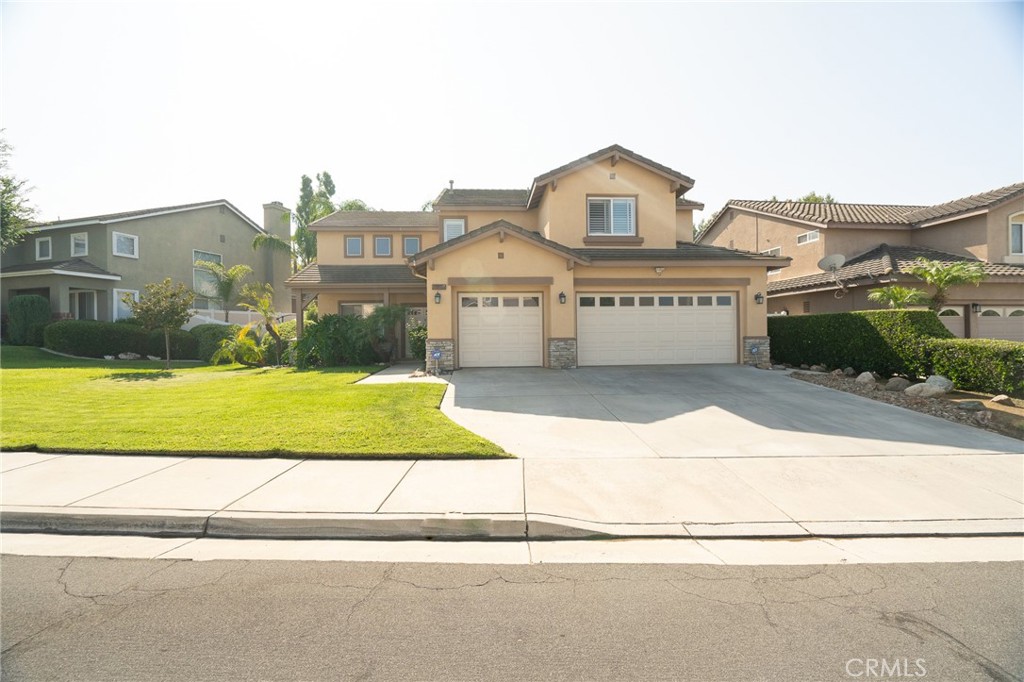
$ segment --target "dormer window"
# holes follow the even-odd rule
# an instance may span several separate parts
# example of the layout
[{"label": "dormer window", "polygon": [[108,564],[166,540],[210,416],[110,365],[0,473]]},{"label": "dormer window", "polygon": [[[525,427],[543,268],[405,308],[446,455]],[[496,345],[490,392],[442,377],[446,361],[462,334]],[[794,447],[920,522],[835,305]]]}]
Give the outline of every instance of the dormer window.
[{"label": "dormer window", "polygon": [[464,218],[449,218],[443,220],[443,241],[448,241],[465,234],[466,222]]},{"label": "dormer window", "polygon": [[635,204],[636,198],[590,197],[587,204],[587,236],[611,235],[616,236],[632,236],[636,235]]}]

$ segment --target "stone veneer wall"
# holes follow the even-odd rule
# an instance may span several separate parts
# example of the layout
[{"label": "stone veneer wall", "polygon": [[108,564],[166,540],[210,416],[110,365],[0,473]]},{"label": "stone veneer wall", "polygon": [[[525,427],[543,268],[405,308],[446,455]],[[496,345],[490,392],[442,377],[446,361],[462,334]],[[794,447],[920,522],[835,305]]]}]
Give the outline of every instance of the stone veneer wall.
[{"label": "stone veneer wall", "polygon": [[[761,366],[770,366],[770,341],[769,337],[763,336],[755,337],[743,337],[743,352],[742,363],[746,365]],[[756,347],[758,351],[756,354],[751,351]]]},{"label": "stone veneer wall", "polygon": [[[439,372],[454,372],[455,364],[454,354],[455,346],[453,339],[426,339],[426,351],[425,366],[427,371],[433,371],[436,367]],[[437,350],[441,351],[441,358],[435,361],[433,357],[433,352]]]},{"label": "stone veneer wall", "polygon": [[571,369],[577,367],[577,342],[575,338],[550,338],[548,341],[548,367],[558,369]]}]

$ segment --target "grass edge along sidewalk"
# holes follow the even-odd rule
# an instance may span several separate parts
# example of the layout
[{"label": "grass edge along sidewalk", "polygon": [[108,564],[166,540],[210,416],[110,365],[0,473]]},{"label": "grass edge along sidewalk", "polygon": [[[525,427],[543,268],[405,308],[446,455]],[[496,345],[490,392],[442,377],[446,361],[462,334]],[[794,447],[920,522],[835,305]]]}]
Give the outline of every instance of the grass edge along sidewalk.
[{"label": "grass edge along sidewalk", "polygon": [[0,448],[5,451],[82,452],[105,454],[148,454],[309,457],[314,458],[481,458],[509,456],[500,447],[450,421],[439,409],[445,386],[437,384],[354,385],[377,368],[338,368],[300,371],[290,367],[251,369],[235,365],[208,366],[182,362],[168,371],[156,362],[77,359],[55,356],[35,348],[4,346],[0,351]]}]

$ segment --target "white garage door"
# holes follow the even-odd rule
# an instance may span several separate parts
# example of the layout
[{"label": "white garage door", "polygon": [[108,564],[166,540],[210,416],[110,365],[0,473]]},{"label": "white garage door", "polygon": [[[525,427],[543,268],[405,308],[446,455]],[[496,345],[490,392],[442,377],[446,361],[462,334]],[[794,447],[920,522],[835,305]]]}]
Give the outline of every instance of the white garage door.
[{"label": "white garage door", "polygon": [[464,367],[542,366],[542,323],[541,298],[540,294],[468,293],[459,295],[459,365]]},{"label": "white garage door", "polygon": [[972,331],[972,336],[978,338],[998,339],[1016,341],[1024,341],[1024,307],[1017,306],[1013,307],[993,307],[985,306],[976,319],[976,330]]},{"label": "white garage door", "polygon": [[642,294],[580,294],[577,299],[577,337],[579,365],[612,365],[737,363],[737,303],[735,294],[709,293],[674,293]]}]

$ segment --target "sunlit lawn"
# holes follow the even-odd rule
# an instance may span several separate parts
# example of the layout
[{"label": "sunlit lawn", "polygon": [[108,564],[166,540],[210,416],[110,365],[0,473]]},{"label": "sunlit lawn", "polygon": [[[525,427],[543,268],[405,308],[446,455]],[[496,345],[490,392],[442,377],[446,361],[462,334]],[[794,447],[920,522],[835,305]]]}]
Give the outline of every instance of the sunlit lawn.
[{"label": "sunlit lawn", "polygon": [[445,387],[438,384],[353,385],[373,370],[369,368],[342,368],[324,371],[299,371],[288,368],[264,369],[184,364],[166,372],[161,363],[78,360],[54,356],[38,349],[6,346],[0,348],[0,447],[5,450],[31,449],[68,452],[166,453],[264,455],[305,455],[325,457],[484,457],[505,455],[499,447],[451,422],[438,408]]}]

